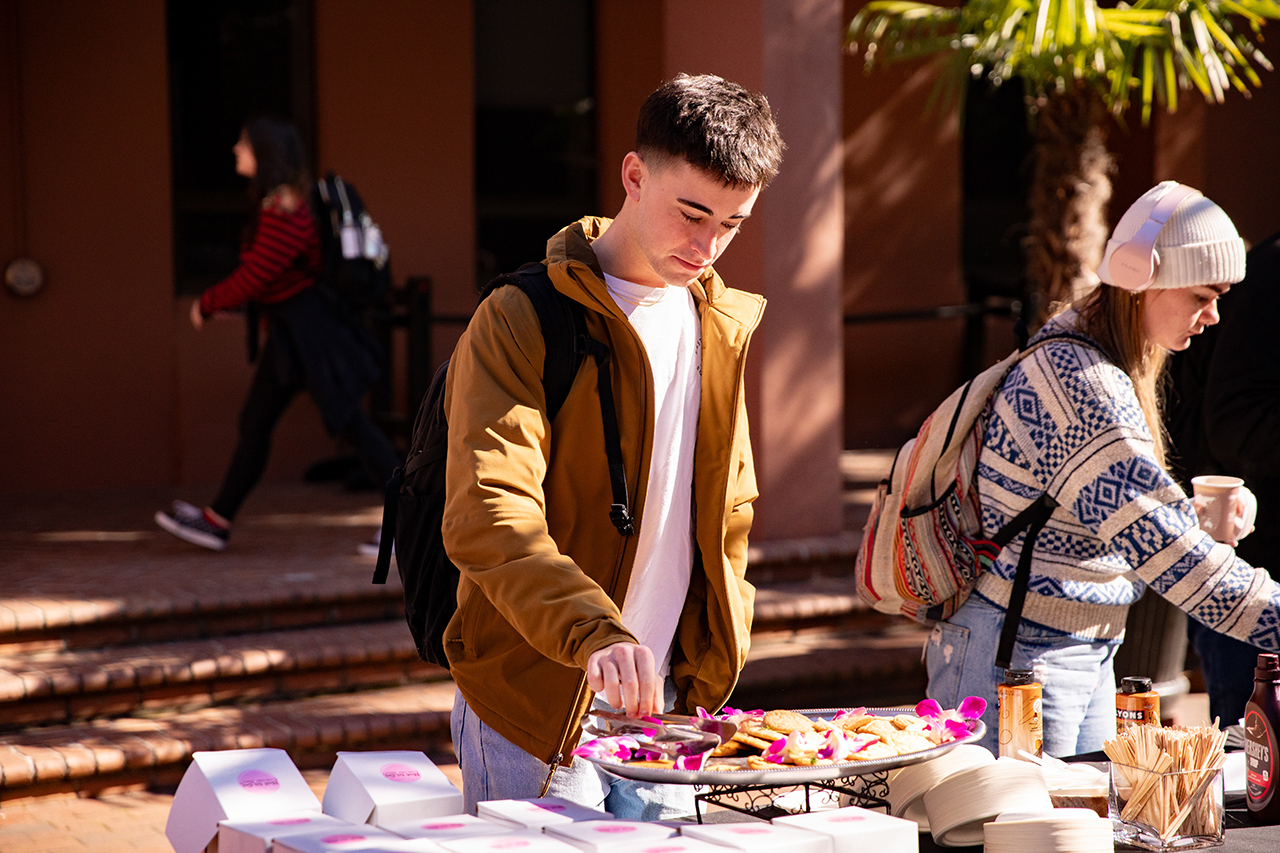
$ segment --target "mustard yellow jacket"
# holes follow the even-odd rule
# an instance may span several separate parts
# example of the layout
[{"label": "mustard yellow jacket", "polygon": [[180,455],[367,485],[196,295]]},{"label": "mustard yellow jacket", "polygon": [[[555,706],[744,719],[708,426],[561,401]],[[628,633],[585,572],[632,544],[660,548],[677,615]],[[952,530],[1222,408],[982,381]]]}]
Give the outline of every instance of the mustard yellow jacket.
[{"label": "mustard yellow jacket", "polygon": [[[586,358],[553,425],[547,422],[542,376],[545,346],[533,305],[518,287],[502,287],[483,301],[455,350],[449,370],[445,404],[449,431],[443,535],[447,552],[461,572],[457,611],[445,632],[444,643],[455,683],[476,715],[507,739],[547,763],[562,762],[580,737],[579,718],[591,703],[584,672],[590,654],[616,642],[636,640],[620,621],[638,536],[622,537],[610,522],[611,487],[606,463],[595,360]],[[710,270],[692,288],[702,321],[702,386],[694,465],[695,562],[676,635],[671,671],[678,689],[677,711],[716,710],[729,698],[748,653],[755,592],[744,578],[752,502],[757,495],[744,398],[745,357],[750,336],[760,321],[764,298],[729,288]],[[610,368],[633,515],[642,526],[654,431],[654,382],[642,342],[608,294],[590,242],[608,227],[609,219],[586,218],[557,233],[548,243],[547,269],[556,288],[585,306],[588,332],[611,349]]]}]

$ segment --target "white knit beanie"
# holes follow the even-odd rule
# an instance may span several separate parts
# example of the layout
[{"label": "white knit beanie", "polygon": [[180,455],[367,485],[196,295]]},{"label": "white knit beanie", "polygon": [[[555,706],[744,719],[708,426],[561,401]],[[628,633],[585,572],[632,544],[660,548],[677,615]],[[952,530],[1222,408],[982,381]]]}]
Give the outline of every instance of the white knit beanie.
[{"label": "white knit beanie", "polygon": [[[1231,220],[1221,208],[1197,192],[1193,192],[1175,208],[1155,240],[1158,268],[1149,288],[1176,288],[1240,282],[1245,276],[1245,246]],[[1161,198],[1181,185],[1174,181],[1164,181],[1144,193],[1125,213],[1116,225],[1097,273],[1102,282],[1115,285],[1109,261],[1116,249],[1136,236]]]}]

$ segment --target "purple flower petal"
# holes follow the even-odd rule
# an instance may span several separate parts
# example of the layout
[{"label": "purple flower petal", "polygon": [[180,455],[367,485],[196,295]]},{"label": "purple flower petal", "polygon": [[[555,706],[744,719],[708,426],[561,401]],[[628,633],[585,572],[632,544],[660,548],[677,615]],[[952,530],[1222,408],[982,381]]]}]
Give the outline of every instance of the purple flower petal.
[{"label": "purple flower petal", "polygon": [[674,762],[674,768],[682,770],[701,770],[708,753],[702,752],[695,755],[682,755],[677,757]]},{"label": "purple flower petal", "polygon": [[981,718],[987,707],[987,702],[983,698],[974,696],[969,696],[962,701],[958,709],[962,717],[971,720],[975,720]]},{"label": "purple flower petal", "polygon": [[703,719],[714,719],[714,715],[707,712],[701,705],[696,708],[696,714],[698,718]]},{"label": "purple flower petal", "polygon": [[586,742],[572,751],[571,755],[600,760],[626,761],[631,758],[635,750],[639,749],[639,744],[635,739],[627,736],[599,738]]},{"label": "purple flower petal", "polygon": [[942,716],[942,708],[936,700],[930,699],[925,699],[918,703],[915,708],[916,715],[923,718],[932,720]]},{"label": "purple flower petal", "polygon": [[952,719],[947,719],[944,724],[945,735],[943,740],[947,741],[959,739],[968,736],[970,733],[967,725],[962,722]]}]

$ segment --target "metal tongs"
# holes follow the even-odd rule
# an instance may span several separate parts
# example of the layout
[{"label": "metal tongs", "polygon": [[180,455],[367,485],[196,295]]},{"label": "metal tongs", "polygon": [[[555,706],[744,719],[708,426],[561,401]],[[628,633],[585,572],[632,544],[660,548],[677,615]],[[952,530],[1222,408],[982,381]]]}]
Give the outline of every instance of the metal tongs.
[{"label": "metal tongs", "polygon": [[669,755],[695,755],[710,751],[732,738],[737,729],[736,724],[719,719],[669,714],[657,714],[642,718],[601,710],[592,710],[583,715],[581,723],[586,732],[603,737],[630,736],[642,735],[655,749]]}]

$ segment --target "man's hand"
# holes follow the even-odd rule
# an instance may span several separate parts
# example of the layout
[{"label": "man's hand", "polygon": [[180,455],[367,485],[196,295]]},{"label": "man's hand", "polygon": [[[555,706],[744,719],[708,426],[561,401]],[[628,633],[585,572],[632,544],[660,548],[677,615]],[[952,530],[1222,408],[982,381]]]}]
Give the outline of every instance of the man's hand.
[{"label": "man's hand", "polygon": [[588,685],[593,692],[603,694],[610,705],[632,715],[643,716],[662,712],[664,708],[662,684],[657,677],[653,653],[648,647],[632,643],[617,643],[592,653],[587,664]]}]

